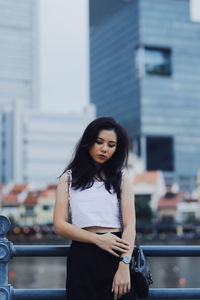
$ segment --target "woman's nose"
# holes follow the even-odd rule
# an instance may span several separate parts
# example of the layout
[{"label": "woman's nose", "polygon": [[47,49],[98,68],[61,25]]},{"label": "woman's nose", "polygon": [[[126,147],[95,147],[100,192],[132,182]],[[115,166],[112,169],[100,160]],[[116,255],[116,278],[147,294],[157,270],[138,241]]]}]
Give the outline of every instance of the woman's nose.
[{"label": "woman's nose", "polygon": [[105,152],[107,149],[107,145],[105,144],[103,144],[101,150]]}]

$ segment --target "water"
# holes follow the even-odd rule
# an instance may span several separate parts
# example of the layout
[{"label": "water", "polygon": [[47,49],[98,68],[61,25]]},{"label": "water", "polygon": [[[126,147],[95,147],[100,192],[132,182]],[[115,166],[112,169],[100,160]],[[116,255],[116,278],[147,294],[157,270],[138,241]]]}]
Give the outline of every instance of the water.
[{"label": "water", "polygon": [[65,288],[66,268],[66,258],[62,257],[15,257],[9,264],[9,273],[10,277],[9,282],[15,288],[48,288],[54,289],[61,288]]},{"label": "water", "polygon": [[[53,289],[65,287],[66,269],[66,259],[62,257],[44,257],[40,258],[36,257],[32,257],[28,258],[15,258],[9,265],[9,272],[10,276],[9,283],[16,288],[49,288]],[[199,275],[200,265],[200,258],[177,257],[149,257],[148,261],[151,267],[154,283],[151,287],[160,288],[173,288],[178,287],[195,288],[200,287],[200,279]]]},{"label": "water", "polygon": [[[9,283],[15,288],[49,288],[53,289],[60,288],[65,288],[66,268],[66,258],[62,257],[15,257],[9,264]],[[159,288],[176,288],[180,287],[189,288],[195,288],[200,287],[200,278],[199,274],[200,266],[200,257],[148,257],[148,261],[150,265],[154,281],[154,284],[150,287]],[[160,246],[165,243],[159,242]],[[144,244],[150,244],[148,241]],[[173,241],[171,244],[175,244]]]},{"label": "water", "polygon": [[156,257],[154,258],[149,258],[148,260],[151,267],[151,270],[154,281],[152,287],[159,288],[176,288],[180,287],[189,288],[196,288],[200,286],[199,270],[200,266],[200,258],[176,257]]}]

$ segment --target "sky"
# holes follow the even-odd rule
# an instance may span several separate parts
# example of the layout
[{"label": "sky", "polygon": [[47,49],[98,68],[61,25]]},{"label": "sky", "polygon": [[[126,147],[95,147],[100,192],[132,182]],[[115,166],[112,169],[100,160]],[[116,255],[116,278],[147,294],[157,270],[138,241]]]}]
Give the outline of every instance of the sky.
[{"label": "sky", "polygon": [[39,34],[39,84],[40,106],[42,110],[55,111],[80,111],[89,101],[89,71],[88,67],[89,63],[89,59],[88,14],[88,0],[39,0],[39,18],[38,22]]}]

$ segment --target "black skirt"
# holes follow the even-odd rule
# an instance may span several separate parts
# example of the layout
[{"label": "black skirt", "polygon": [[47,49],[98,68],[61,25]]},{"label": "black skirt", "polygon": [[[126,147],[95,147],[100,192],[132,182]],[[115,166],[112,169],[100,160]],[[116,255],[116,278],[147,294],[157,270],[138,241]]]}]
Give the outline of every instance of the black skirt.
[{"label": "black skirt", "polygon": [[[67,260],[67,270],[66,293],[66,300],[113,300],[114,298],[112,291],[111,292],[113,279],[118,267],[119,259],[108,252],[100,248],[93,244],[73,241],[70,248]],[[121,297],[120,300],[135,300],[135,295],[133,289],[129,293]],[[112,232],[120,237],[121,237],[121,232]]]}]

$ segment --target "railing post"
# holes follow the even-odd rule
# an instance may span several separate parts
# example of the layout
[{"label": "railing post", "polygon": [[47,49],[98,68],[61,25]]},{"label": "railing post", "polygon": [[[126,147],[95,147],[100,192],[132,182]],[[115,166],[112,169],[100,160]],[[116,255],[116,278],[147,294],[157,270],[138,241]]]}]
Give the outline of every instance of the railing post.
[{"label": "railing post", "polygon": [[11,226],[11,224],[8,218],[2,215],[0,215],[0,300],[11,300],[11,297],[12,289],[10,284],[8,284],[8,262],[11,260],[12,256],[12,250],[13,244],[7,240],[6,235],[6,234],[9,230]]}]

